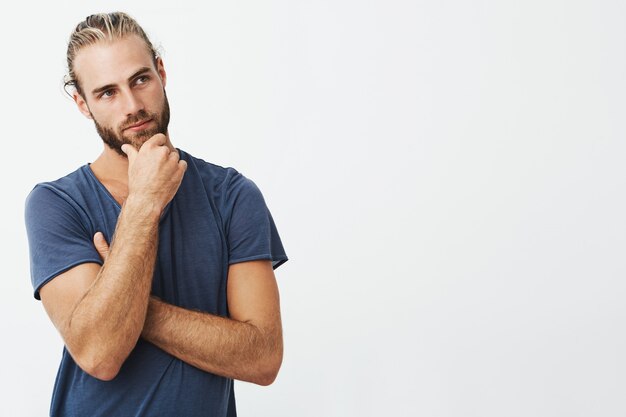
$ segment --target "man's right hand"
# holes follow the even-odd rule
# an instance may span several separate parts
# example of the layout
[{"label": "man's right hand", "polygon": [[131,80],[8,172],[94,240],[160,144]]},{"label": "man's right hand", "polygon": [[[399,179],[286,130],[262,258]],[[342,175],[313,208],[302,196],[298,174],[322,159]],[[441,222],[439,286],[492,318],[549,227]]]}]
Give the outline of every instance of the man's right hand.
[{"label": "man's right hand", "polygon": [[146,205],[153,205],[160,213],[175,195],[180,185],[187,166],[186,161],[182,160],[176,150],[171,151],[167,144],[167,139],[165,135],[158,133],[145,142],[138,152],[132,145],[124,144],[121,149],[128,157],[128,196]]}]

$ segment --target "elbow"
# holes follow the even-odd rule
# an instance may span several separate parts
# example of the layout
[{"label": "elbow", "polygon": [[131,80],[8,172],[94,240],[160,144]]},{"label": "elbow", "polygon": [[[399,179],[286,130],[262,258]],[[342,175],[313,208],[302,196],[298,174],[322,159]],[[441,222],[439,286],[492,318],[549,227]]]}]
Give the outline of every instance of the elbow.
[{"label": "elbow", "polygon": [[278,373],[277,369],[276,371],[270,371],[259,374],[254,382],[256,384],[262,386],[268,386],[272,384],[275,380],[278,374]]},{"label": "elbow", "polygon": [[262,371],[257,374],[252,382],[258,385],[263,386],[269,386],[275,381],[278,374],[278,369],[268,369]]},{"label": "elbow", "polygon": [[115,337],[107,337],[107,335],[93,332],[92,328],[88,328],[84,323],[77,325],[72,329],[70,321],[65,332],[65,344],[70,354],[77,365],[87,374],[101,381],[110,381],[114,379],[120,371],[123,364],[136,344],[131,345],[128,343],[131,339],[122,340],[121,335],[112,335]]},{"label": "elbow", "polygon": [[97,366],[85,369],[82,369],[91,376],[102,381],[110,381],[114,379],[117,375],[121,367],[117,366],[113,364],[109,365],[110,364],[102,364]]},{"label": "elbow", "polygon": [[74,357],[74,359],[80,368],[85,372],[91,376],[102,381],[111,381],[117,376],[121,368],[123,361],[115,359],[115,355],[103,352],[100,352],[88,355],[84,354],[79,356]]},{"label": "elbow", "polygon": [[272,384],[276,379],[278,375],[280,368],[282,364],[282,350],[279,352],[275,352],[270,355],[259,365],[257,374],[255,377],[254,383],[261,386],[268,386]]}]

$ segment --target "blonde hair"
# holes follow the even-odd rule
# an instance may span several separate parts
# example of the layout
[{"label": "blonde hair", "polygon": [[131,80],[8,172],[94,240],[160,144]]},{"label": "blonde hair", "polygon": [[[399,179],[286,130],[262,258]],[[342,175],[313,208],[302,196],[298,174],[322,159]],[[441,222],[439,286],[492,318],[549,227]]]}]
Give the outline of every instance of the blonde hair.
[{"label": "blonde hair", "polygon": [[83,48],[94,44],[98,42],[111,42],[125,37],[129,35],[136,35],[143,39],[156,67],[156,61],[158,54],[156,50],[140,25],[131,17],[127,14],[122,12],[115,12],[111,13],[101,13],[90,15],[83,21],[78,24],[70,36],[67,51],[67,57],[68,73],[65,77],[64,82],[64,88],[66,91],[68,86],[74,87],[78,93],[82,95],[82,92],[77,75],[74,71],[74,60],[78,52]]}]

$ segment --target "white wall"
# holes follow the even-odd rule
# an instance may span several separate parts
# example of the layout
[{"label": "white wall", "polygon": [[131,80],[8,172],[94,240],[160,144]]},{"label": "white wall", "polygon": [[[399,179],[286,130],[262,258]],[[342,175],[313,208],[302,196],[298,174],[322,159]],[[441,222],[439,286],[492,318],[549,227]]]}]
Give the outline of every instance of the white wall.
[{"label": "white wall", "polygon": [[66,0],[5,6],[0,33],[2,50],[0,111],[4,150],[0,165],[4,198],[0,245],[4,273],[0,283],[0,306],[3,364],[0,374],[0,416],[46,416],[63,344],[39,303],[32,298],[23,215],[24,198],[36,182],[55,179],[96,158],[102,145],[90,121],[83,118],[61,91],[66,41],[75,24],[90,13],[122,9],[134,16],[163,48],[172,110],[171,137],[175,145],[214,163],[237,168],[261,186],[291,260],[276,271],[281,291],[286,349],[284,364],[276,383],[268,388],[236,383],[240,416],[625,416],[626,362],[624,355],[626,212],[625,184],[626,4],[616,1],[350,1],[120,2]]}]

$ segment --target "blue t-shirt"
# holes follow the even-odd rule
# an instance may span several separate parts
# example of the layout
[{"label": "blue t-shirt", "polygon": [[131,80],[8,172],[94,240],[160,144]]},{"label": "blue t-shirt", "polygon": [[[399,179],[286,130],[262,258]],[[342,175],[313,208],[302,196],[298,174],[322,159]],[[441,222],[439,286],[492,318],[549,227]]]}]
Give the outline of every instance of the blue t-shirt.
[{"label": "blue t-shirt", "polygon": [[[226,285],[229,264],[251,260],[272,260],[274,269],[288,260],[272,217],[257,186],[233,168],[224,168],[204,161],[179,150],[181,158],[187,162],[188,166],[178,191],[164,211],[159,224],[159,243],[152,287],[152,294],[173,305],[226,317],[228,313]],[[232,379],[205,372],[182,361],[140,338],[116,377],[110,381],[101,381],[84,372],[64,348],[52,398],[50,416],[105,417],[118,416],[236,416]],[[88,262],[103,264],[93,244],[93,236],[98,230],[111,242],[121,207],[93,173],[88,164],[56,181],[37,184],[27,198],[25,215],[30,252],[31,276],[35,298],[39,299],[39,289],[49,281],[76,265]]]}]

